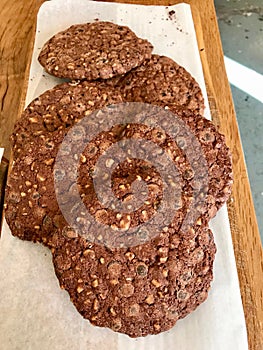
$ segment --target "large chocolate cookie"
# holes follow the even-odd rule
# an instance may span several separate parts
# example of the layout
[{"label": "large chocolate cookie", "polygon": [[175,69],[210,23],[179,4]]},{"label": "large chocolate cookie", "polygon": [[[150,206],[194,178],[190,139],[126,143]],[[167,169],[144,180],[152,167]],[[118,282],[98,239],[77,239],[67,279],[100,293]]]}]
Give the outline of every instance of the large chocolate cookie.
[{"label": "large chocolate cookie", "polygon": [[[173,126],[178,136],[173,140],[161,130],[135,124],[127,124],[114,127],[112,132],[100,135],[89,143],[80,159],[79,184],[82,199],[87,207],[92,203],[91,214],[95,216],[97,212],[103,212],[104,208],[99,204],[93,191],[91,174],[98,158],[113,143],[123,138],[148,139],[159,145],[172,159],[182,181],[180,185],[182,192],[182,202],[177,209],[174,223],[177,223],[175,230],[179,230],[189,208],[192,212],[196,211],[198,215],[195,219],[209,218],[215,214],[217,209],[228,197],[231,185],[231,165],[229,152],[224,142],[224,138],[215,129],[212,123],[203,118],[187,118],[189,130],[194,130],[190,139],[185,133],[185,128],[178,129],[178,124]],[[9,178],[6,200],[7,207],[6,216],[13,233],[21,238],[38,241],[46,240],[46,234],[51,235],[58,227],[62,230],[65,225],[65,221],[59,209],[55,196],[53,178],[53,168],[58,149],[65,135],[65,126],[54,132],[42,132],[41,137],[32,141],[24,146],[24,153],[16,161]],[[101,121],[111,122],[111,115],[115,116],[115,108],[124,117],[128,105],[134,109],[132,104],[123,104],[96,112]],[[68,193],[68,197],[71,201],[75,201],[73,181],[65,172],[61,176],[64,184],[62,190]],[[75,152],[73,143],[66,151],[66,157],[63,164],[65,168],[70,168],[74,161]],[[207,181],[199,193],[195,194],[195,180],[201,175],[207,175]],[[163,109],[151,105],[151,113],[157,115],[157,119],[162,125],[162,118],[168,113]],[[119,194],[123,199],[131,195],[129,186],[127,187],[120,183],[122,190]],[[141,218],[142,214],[128,217],[131,225],[137,225]],[[195,197],[203,196],[203,202],[199,205],[191,207],[191,201]],[[153,208],[140,207],[141,214]],[[206,160],[205,169],[202,168],[201,155]],[[199,145],[199,150],[189,146],[195,142]],[[142,115],[146,110],[146,105],[142,105]],[[147,159],[147,151],[141,158]],[[110,221],[114,214],[110,212]],[[35,191],[34,187],[44,192]],[[157,187],[152,182],[152,188]],[[128,178],[124,174],[121,178]],[[58,224],[58,217],[62,224]],[[115,162],[111,158],[109,162]],[[165,168],[166,164],[160,164]],[[181,124],[184,124],[180,118]]]},{"label": "large chocolate cookie", "polygon": [[193,227],[191,240],[185,239],[174,232],[162,234],[150,242],[128,249],[109,250],[103,246],[90,243],[83,238],[67,239],[59,235],[53,237],[54,246],[52,250],[55,269],[61,288],[66,289],[78,311],[94,325],[102,327],[108,327],[115,331],[121,332],[133,337],[145,336],[149,334],[157,334],[174,326],[177,321],[196,309],[199,304],[206,300],[213,276],[212,268],[216,249],[211,231],[205,226]]},{"label": "large chocolate cookie", "polygon": [[[67,130],[63,129],[50,133],[42,134],[40,138],[25,145],[24,152],[16,159],[9,177],[6,192],[6,219],[14,235],[22,239],[37,241],[49,245],[53,234],[56,230],[67,235],[67,224],[61,212],[56,199],[54,180],[61,181],[62,185],[56,189],[57,193],[63,195],[63,203],[68,203],[70,214],[78,222],[82,219],[77,216],[76,206],[78,199],[74,185],[74,179],[71,175],[71,169],[75,159],[79,141],[84,137],[76,132],[76,140],[63,148],[64,158],[62,168],[53,170],[59,147],[64,139]],[[93,185],[93,174],[95,165],[98,159],[111,145],[120,140],[135,137],[143,137],[159,144],[162,153],[167,151],[178,170],[177,182],[172,185],[179,187],[179,195],[174,214],[172,230],[178,232],[192,200],[193,193],[191,178],[189,174],[190,165],[183,151],[171,140],[159,136],[159,130],[140,126],[127,124],[114,126],[107,132],[101,133],[90,142],[79,158],[79,165],[78,190],[84,204],[95,218],[103,218],[103,223],[109,225],[113,222],[117,227],[122,229],[138,225],[153,216],[162,198],[162,180],[159,173],[154,168],[145,155],[145,160],[126,160],[115,169],[112,178],[112,192],[122,201],[127,202],[132,195],[131,184],[136,180],[144,180],[148,188],[149,194],[144,204],[132,215],[124,215],[116,214],[116,210],[109,210],[98,201]],[[115,161],[110,157],[106,162],[106,167],[111,166]],[[101,110],[96,113],[101,119],[103,116]],[[202,211],[199,216],[205,216]],[[112,239],[119,238],[113,235]],[[78,130],[82,127],[77,125]]]},{"label": "large chocolate cookie", "polygon": [[127,27],[108,22],[95,22],[91,23],[74,25],[52,37],[44,46],[39,55],[39,61],[44,67],[47,72],[58,77],[74,79],[81,79],[94,80],[99,78],[106,79],[125,73],[141,64],[145,59],[150,57],[153,47],[148,41],[139,38]]}]

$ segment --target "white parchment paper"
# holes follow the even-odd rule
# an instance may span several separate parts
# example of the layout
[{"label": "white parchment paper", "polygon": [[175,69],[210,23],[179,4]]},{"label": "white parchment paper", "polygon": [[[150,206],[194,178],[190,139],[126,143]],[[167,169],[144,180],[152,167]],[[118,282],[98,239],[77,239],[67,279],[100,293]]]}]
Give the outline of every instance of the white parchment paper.
[{"label": "white parchment paper", "polygon": [[[211,224],[218,250],[214,267],[214,279],[208,299],[194,312],[178,322],[173,329],[160,335],[137,339],[115,333],[109,330],[91,326],[87,320],[83,320],[70,301],[67,292],[60,290],[54,271],[49,250],[41,245],[22,241],[12,236],[6,223],[4,222],[0,244],[0,348],[4,350],[16,349],[23,350],[38,349],[95,350],[156,350],[244,350],[248,349],[245,323],[237,275],[227,211],[223,206]],[[153,52],[171,57],[186,68],[197,80],[206,96],[205,86],[190,7],[184,4],[167,7],[146,6],[93,2],[86,0],[52,0],[44,3],[39,12],[35,44],[31,67],[26,104],[41,93],[62,81],[46,74],[37,62],[37,56],[42,46],[49,37],[72,24],[92,21],[96,19],[107,20],[123,25],[128,25],[138,35],[151,41],[155,48]],[[206,98],[206,117],[211,118]],[[173,9],[176,14],[169,14]]]}]

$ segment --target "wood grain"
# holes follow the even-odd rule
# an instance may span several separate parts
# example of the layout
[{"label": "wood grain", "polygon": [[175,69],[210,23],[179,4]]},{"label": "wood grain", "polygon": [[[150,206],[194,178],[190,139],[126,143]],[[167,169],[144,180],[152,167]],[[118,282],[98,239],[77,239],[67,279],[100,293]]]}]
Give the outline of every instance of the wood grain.
[{"label": "wood grain", "polygon": [[[239,133],[230,90],[224,66],[223,55],[214,6],[212,0],[188,0],[191,6],[209,98],[213,119],[219,126],[221,131],[226,135],[227,142],[233,152],[234,184],[233,193],[228,205],[232,236],[248,333],[249,343],[249,350],[263,350],[263,255],[250,189]],[[33,44],[37,11],[43,0],[18,0],[14,2],[0,0],[1,69],[0,78],[0,144],[6,148],[5,156],[10,157],[10,146],[8,138],[14,123],[20,114],[25,95]],[[143,4],[165,5],[165,6],[180,2],[178,1],[146,0]],[[141,4],[143,0],[133,0],[126,2]]]},{"label": "wood grain", "polygon": [[0,76],[0,145],[5,148],[5,157],[10,159],[10,148],[9,135],[13,128],[14,122],[20,113],[22,105],[22,101],[25,97],[25,75],[29,73],[30,60],[32,52],[35,33],[36,16],[39,6],[44,1],[38,0],[18,0],[14,1],[4,0],[0,0],[0,55],[0,68],[1,66]]},{"label": "wood grain", "polygon": [[[201,56],[208,92],[213,119],[219,124],[219,128],[226,136],[227,143],[231,149],[233,157],[234,185],[232,196],[228,204],[232,236],[242,298],[245,314],[249,340],[249,349],[263,350],[263,261],[262,248],[248,178],[233,103],[229,84],[227,79],[224,65],[222,48],[215,13],[211,2],[207,3],[206,11],[196,11],[193,15],[197,28],[199,23],[200,29],[197,29],[197,35],[199,44],[199,48],[205,48],[201,52]],[[204,17],[199,20],[199,15]]]}]

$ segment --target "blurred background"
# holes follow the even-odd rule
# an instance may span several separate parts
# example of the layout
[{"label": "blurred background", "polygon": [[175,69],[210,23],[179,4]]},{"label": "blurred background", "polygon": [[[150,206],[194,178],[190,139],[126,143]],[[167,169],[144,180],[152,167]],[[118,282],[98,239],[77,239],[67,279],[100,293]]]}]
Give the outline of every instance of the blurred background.
[{"label": "blurred background", "polygon": [[215,4],[225,59],[226,68],[231,87],[241,138],[246,161],[249,178],[262,242],[263,244],[263,0],[215,0]]}]

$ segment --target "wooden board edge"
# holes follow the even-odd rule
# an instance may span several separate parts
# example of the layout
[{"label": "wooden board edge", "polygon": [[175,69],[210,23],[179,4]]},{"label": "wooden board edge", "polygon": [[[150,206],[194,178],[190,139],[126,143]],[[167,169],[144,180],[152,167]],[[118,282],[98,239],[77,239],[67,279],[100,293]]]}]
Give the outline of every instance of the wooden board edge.
[{"label": "wooden board edge", "polygon": [[[210,22],[210,28],[214,28],[219,41],[217,43],[217,54],[218,60],[213,59],[212,62],[221,69],[218,73],[221,83],[220,88],[218,83],[215,87],[214,79],[215,75],[211,71],[211,67],[207,53],[208,52],[205,38],[203,36],[202,22],[200,17],[200,13],[193,3],[192,7],[195,26],[201,27],[196,30],[199,48],[203,48],[200,54],[204,72],[210,108],[213,120],[218,125],[221,132],[226,135],[226,141],[230,148],[233,155],[233,160],[234,182],[232,195],[227,204],[234,250],[246,323],[248,335],[249,349],[258,350],[263,349],[263,325],[261,320],[263,320],[263,266],[262,268],[263,257],[260,237],[252,198],[248,176],[237,123],[231,92],[226,73],[223,58],[223,53],[214,5],[211,9],[214,15],[209,17],[214,19],[212,25]],[[222,99],[222,90],[224,91],[225,99]],[[239,203],[243,203],[244,209]],[[247,254],[251,251],[251,255]]]}]

